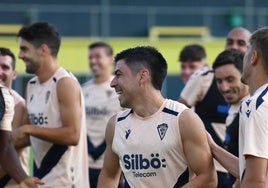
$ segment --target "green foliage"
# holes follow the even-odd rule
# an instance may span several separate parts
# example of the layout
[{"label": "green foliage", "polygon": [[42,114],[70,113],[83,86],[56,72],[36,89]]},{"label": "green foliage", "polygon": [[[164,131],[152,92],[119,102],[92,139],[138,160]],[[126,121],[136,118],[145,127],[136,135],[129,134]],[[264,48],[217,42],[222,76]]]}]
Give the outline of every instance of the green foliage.
[{"label": "green foliage", "polygon": [[[178,62],[178,57],[180,51],[185,45],[195,43],[199,44],[204,45],[207,53],[207,58],[209,65],[213,62],[215,58],[224,48],[224,39],[217,39],[203,40],[199,38],[161,38],[157,41],[151,41],[147,38],[111,38],[104,40],[105,39],[87,38],[63,37],[62,40],[62,45],[59,54],[58,60],[60,65],[74,73],[89,73],[88,60],[88,46],[91,42],[95,42],[101,40],[108,42],[114,49],[115,54],[119,52],[124,49],[137,46],[146,45],[150,45],[155,47],[163,54],[166,59],[168,63],[168,74],[180,74],[180,66]],[[0,37],[1,45],[2,46],[10,48],[15,54],[17,57],[19,50],[19,43],[16,37]],[[23,74],[25,69],[23,61],[17,58],[17,71],[21,74]]]}]

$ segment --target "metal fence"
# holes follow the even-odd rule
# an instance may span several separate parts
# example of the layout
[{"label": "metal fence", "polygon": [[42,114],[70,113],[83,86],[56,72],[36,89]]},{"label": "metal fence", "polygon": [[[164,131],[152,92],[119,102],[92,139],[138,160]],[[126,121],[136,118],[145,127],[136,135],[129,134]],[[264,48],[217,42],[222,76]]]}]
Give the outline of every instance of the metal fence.
[{"label": "metal fence", "polygon": [[202,25],[211,29],[213,35],[218,36],[224,36],[230,28],[229,19],[232,14],[240,15],[243,20],[243,26],[250,30],[254,30],[260,27],[267,25],[268,7],[253,7],[253,0],[246,0],[244,6],[223,7],[212,6],[188,7],[172,6],[127,6],[111,5],[108,0],[102,0],[100,5],[75,5],[53,4],[14,4],[10,3],[6,4],[0,3],[0,23],[20,23],[25,24],[40,21],[48,21],[54,23],[60,30],[63,35],[76,36],[97,36],[101,37],[120,36],[146,36],[150,27],[157,25]]}]

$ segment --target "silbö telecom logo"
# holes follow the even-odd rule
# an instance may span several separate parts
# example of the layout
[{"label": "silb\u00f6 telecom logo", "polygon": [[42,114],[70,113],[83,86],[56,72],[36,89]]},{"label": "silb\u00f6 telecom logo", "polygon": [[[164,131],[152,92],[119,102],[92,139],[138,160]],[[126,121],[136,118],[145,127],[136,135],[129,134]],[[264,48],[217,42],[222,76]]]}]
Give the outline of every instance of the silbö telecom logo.
[{"label": "silb\u00f6 telecom logo", "polygon": [[[133,173],[133,177],[138,178],[148,177],[157,176],[157,173],[153,170],[156,170],[160,168],[166,168],[166,160],[164,159],[160,159],[158,153],[154,154],[152,153],[150,159],[145,157],[141,154],[129,154],[131,155],[125,154],[123,157],[124,167],[128,170],[133,170],[132,173]],[[148,170],[152,170],[153,171],[148,171]]]}]

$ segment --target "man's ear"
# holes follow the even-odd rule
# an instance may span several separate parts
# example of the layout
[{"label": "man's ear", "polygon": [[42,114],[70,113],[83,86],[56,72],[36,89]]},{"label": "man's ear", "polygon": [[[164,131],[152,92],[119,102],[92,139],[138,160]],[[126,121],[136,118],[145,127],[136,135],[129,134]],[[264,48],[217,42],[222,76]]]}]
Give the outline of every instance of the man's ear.
[{"label": "man's ear", "polygon": [[250,59],[250,63],[253,65],[256,65],[260,57],[260,53],[258,51],[254,50]]},{"label": "man's ear", "polygon": [[12,74],[12,80],[15,80],[18,74],[16,70],[14,70]]},{"label": "man's ear", "polygon": [[51,53],[50,49],[49,48],[46,44],[42,44],[39,48],[42,55]]},{"label": "man's ear", "polygon": [[150,71],[149,73],[148,69],[143,69],[139,71],[140,80],[139,81],[139,85],[142,85],[150,79]]}]

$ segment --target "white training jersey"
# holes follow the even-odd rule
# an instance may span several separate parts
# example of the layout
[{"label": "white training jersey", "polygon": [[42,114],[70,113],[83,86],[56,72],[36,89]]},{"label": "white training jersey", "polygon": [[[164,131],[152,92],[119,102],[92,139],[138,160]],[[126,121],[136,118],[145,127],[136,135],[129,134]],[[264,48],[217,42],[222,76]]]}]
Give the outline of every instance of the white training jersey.
[{"label": "white training jersey", "polygon": [[[81,98],[83,111],[80,137],[78,145],[74,146],[61,145],[52,143],[32,136],[30,138],[34,154],[34,160],[35,164],[34,171],[34,175],[45,181],[47,183],[41,188],[50,188],[54,187],[61,188],[89,188],[88,176],[87,159],[86,132],[84,106],[84,102],[81,90]],[[31,124],[42,127],[53,128],[61,127],[62,125],[61,117],[59,109],[59,103],[57,95],[57,90],[56,86],[60,79],[68,77],[77,80],[73,75],[62,68],[59,68],[49,80],[44,83],[40,84],[37,77],[32,78],[27,85],[27,98],[26,100],[29,119]]]},{"label": "white training jersey", "polygon": [[157,188],[172,187],[179,181],[181,176],[187,169],[188,164],[184,154],[181,137],[179,129],[178,120],[181,113],[186,109],[189,109],[184,105],[173,100],[166,99],[160,109],[154,114],[148,117],[143,118],[134,113],[131,109],[118,113],[116,122],[112,146],[113,151],[119,156],[120,164],[127,182],[132,188],[151,187]]},{"label": "white training jersey", "polygon": [[88,155],[89,168],[101,169],[103,165],[104,156],[104,152],[106,147],[105,136],[105,132],[107,124],[110,118],[115,114],[121,110],[120,104],[118,98],[118,96],[113,88],[110,87],[110,83],[112,79],[112,76],[111,79],[103,83],[99,84],[94,83],[92,79],[87,82],[83,84],[82,89],[85,101],[86,120],[87,126]]},{"label": "white training jersey", "polygon": [[22,102],[25,102],[24,98],[17,92],[16,91],[12,89],[11,92],[13,96],[14,100],[14,103],[15,107],[18,103]]},{"label": "white training jersey", "polygon": [[232,104],[230,107],[229,112],[228,110],[228,115],[226,119],[226,123],[227,127],[230,125],[238,114],[239,113],[240,103],[236,104]]},{"label": "white training jersey", "polygon": [[14,100],[12,95],[9,89],[1,85],[0,86],[0,123],[0,130],[9,131],[13,130],[12,129],[12,123],[14,112]]},{"label": "white training jersey", "polygon": [[[30,147],[25,147],[19,151],[19,157],[22,167],[27,174],[29,174],[29,163]],[[12,95],[13,95],[15,107],[16,107],[16,105],[22,102],[24,103],[25,102],[24,98],[20,95],[14,90],[11,90]],[[17,188],[18,186],[18,185],[13,178],[12,180],[10,176],[9,175],[10,179],[6,184],[4,187],[7,188]]]},{"label": "white training jersey", "polygon": [[[244,174],[246,170],[246,164],[245,155],[250,155],[268,160],[268,126],[267,122],[268,102],[268,84],[265,84],[255,91],[254,95],[244,100],[242,104],[240,109],[239,138],[239,161],[240,179],[242,182]],[[267,182],[265,186],[267,188]]]},{"label": "white training jersey", "polygon": [[194,72],[194,73],[190,78],[181,92],[180,97],[184,99],[187,103],[187,104],[191,106],[195,106],[197,102],[201,101],[205,96],[209,88],[210,87],[214,77],[213,69],[211,67],[207,66],[206,66]]}]

